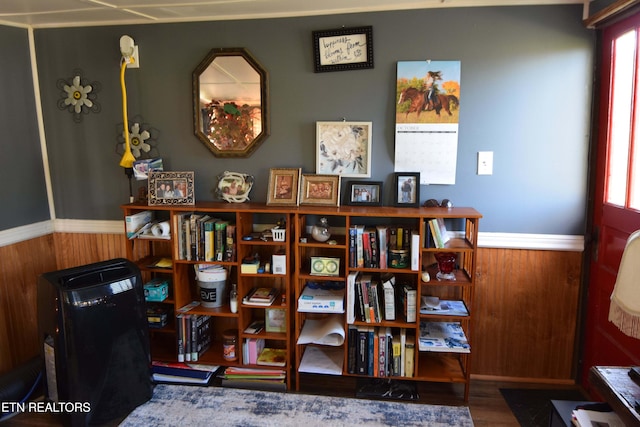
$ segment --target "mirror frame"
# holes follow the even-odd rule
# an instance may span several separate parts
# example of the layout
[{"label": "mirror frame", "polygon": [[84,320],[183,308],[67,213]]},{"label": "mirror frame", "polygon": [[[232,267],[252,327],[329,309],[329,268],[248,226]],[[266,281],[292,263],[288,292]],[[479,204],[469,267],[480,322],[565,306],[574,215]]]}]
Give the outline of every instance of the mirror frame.
[{"label": "mirror frame", "polygon": [[[199,140],[217,157],[249,157],[264,141],[270,135],[269,112],[269,94],[268,73],[256,59],[244,48],[213,48],[192,73],[193,118],[194,133]],[[261,115],[262,125],[262,130],[244,150],[226,150],[218,148],[203,131],[202,116],[200,109],[200,76],[211,64],[217,58],[227,56],[241,56],[260,76]]]}]

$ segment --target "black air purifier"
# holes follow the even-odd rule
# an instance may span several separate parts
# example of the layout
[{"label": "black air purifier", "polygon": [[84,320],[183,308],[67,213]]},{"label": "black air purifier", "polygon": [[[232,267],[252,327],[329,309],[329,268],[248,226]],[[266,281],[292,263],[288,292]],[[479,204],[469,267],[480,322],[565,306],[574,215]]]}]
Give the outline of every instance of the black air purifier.
[{"label": "black air purifier", "polygon": [[38,324],[42,354],[45,361],[45,394],[47,399],[63,408],[74,408],[67,403],[79,403],[74,411],[64,412],[64,424],[75,426],[97,425],[123,417],[136,407],[150,399],[152,395],[151,364],[148,327],[142,278],[139,269],[129,261],[122,258],[43,274],[38,279]]}]

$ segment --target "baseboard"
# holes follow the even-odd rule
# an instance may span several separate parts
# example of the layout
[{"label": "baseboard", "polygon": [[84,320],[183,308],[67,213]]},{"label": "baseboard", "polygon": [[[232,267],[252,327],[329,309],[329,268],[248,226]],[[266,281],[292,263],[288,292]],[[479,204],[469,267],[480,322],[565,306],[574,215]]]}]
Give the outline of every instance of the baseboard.
[{"label": "baseboard", "polygon": [[495,382],[516,383],[540,384],[555,385],[576,385],[576,381],[573,379],[561,379],[539,378],[520,377],[502,376],[493,375],[471,374],[471,379],[478,381],[488,381]]}]

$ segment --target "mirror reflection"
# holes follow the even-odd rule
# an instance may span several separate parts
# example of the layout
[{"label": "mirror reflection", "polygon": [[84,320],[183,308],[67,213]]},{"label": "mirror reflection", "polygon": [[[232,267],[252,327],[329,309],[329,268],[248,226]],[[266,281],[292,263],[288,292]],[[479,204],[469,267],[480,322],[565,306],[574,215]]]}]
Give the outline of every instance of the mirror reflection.
[{"label": "mirror reflection", "polygon": [[195,134],[216,156],[227,157],[245,157],[251,154],[268,135],[267,96],[267,74],[246,49],[213,49],[193,73],[194,109],[194,120]]}]

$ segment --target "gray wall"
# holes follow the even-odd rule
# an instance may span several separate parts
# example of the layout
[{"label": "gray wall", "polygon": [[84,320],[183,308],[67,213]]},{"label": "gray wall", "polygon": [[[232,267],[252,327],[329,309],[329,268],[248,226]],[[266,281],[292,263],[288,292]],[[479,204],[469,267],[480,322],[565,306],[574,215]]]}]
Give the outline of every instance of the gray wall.
[{"label": "gray wall", "polygon": [[4,209],[0,209],[0,230],[7,229],[50,219],[38,131],[27,30],[0,26],[0,92],[2,99],[0,103],[0,175],[1,179],[0,198],[4,203]]},{"label": "gray wall", "polygon": [[[115,149],[122,121],[118,40],[123,33],[132,36],[140,48],[140,69],[126,71],[129,117],[138,115],[159,131],[158,148],[168,170],[195,170],[197,200],[212,200],[217,175],[226,170],[250,173],[258,180],[250,196],[253,201],[265,201],[269,168],[301,166],[304,172],[315,172],[315,122],[321,120],[360,120],[373,122],[373,180],[385,182],[385,204],[391,203],[394,143],[395,74],[397,60],[461,60],[462,67],[460,125],[456,184],[421,186],[421,200],[449,198],[458,206],[473,206],[484,214],[481,231],[562,234],[583,234],[585,215],[591,88],[595,35],[581,26],[582,5],[415,10],[297,18],[35,30],[35,38],[48,149],[57,217],[75,219],[121,219],[120,205],[128,200],[128,185]],[[191,72],[213,47],[246,47],[270,73],[271,136],[247,159],[216,159],[192,133]],[[373,25],[375,69],[314,74],[313,70],[311,31],[364,25]],[[84,78],[101,84],[98,100],[102,112],[84,115],[81,123],[74,123],[71,114],[56,107],[62,95],[56,85],[58,78],[70,80],[79,68]],[[476,152],[495,151],[493,176],[476,176]]]}]

